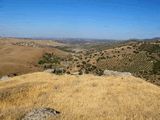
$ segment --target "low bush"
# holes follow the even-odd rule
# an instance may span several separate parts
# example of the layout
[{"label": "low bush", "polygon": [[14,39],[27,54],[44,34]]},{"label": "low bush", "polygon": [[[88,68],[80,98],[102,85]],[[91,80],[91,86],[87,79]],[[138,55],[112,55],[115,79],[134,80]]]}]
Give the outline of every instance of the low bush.
[{"label": "low bush", "polygon": [[45,53],[41,59],[39,60],[38,64],[42,65],[47,63],[50,64],[48,63],[53,64],[60,64],[61,59],[53,54],[54,53]]},{"label": "low bush", "polygon": [[154,61],[153,68],[153,73],[155,74],[159,74],[160,76],[160,61],[156,61],[155,63]]}]

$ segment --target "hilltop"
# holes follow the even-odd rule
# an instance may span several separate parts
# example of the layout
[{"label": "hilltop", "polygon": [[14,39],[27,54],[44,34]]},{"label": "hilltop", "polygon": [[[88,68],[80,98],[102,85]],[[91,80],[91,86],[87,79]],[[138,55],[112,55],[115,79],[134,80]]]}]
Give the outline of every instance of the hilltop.
[{"label": "hilltop", "polygon": [[145,81],[139,78],[131,76],[105,76],[83,75],[82,76],[76,75],[64,75],[60,76],[44,72],[35,73],[18,76],[5,81],[0,81],[0,119],[7,120],[14,120],[21,119],[30,111],[34,109],[46,108],[48,109],[40,109],[43,110],[50,110],[54,109],[60,112],[57,116],[50,119],[62,120],[60,119],[67,120],[105,120],[107,119],[112,120],[123,120],[127,119],[144,120],[152,120],[150,119],[158,120],[160,117],[160,88]]}]

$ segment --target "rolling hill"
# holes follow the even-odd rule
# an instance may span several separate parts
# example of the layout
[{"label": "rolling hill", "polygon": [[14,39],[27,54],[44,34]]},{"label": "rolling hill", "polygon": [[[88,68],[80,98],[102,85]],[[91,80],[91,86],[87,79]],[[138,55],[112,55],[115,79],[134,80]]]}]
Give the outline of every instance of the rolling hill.
[{"label": "rolling hill", "polygon": [[44,53],[49,52],[53,53],[57,56],[66,56],[67,54],[67,53],[58,49],[54,48],[54,44],[56,47],[57,45],[60,46],[64,44],[57,43],[54,41],[49,41],[33,40],[29,40],[10,38],[1,38],[0,41],[0,77],[6,75],[14,75],[12,74],[18,75],[27,73],[31,73],[37,71],[41,71],[42,69],[38,66],[38,62],[41,57],[42,57]]}]

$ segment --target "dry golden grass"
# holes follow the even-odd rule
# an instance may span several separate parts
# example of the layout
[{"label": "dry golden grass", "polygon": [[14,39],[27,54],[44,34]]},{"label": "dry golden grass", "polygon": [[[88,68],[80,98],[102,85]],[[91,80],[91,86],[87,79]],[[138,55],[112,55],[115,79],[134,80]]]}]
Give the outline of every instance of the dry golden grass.
[{"label": "dry golden grass", "polygon": [[34,42],[40,45],[44,45],[43,46],[45,45],[54,46],[65,46],[67,45],[53,40],[34,40],[27,38],[29,39],[17,38],[0,38],[0,43],[11,44],[11,43],[22,42]]},{"label": "dry golden grass", "polygon": [[[39,60],[43,55],[43,54],[47,52],[51,52],[58,56],[66,56],[67,54],[67,53],[62,51],[55,48],[36,48],[25,46],[19,46],[11,44],[14,43],[24,41],[29,42],[32,40],[26,41],[28,40],[24,40],[16,39],[18,40],[12,39],[7,40],[5,39],[0,39],[0,77],[5,75],[13,73],[20,74],[31,73],[36,71],[40,71],[40,68],[38,67],[37,66]],[[34,41],[34,42],[39,44],[39,42],[44,43],[44,41]],[[55,42],[51,43],[54,44]]]},{"label": "dry golden grass", "polygon": [[36,73],[19,76],[6,81],[0,81],[0,120],[15,120],[21,118],[24,114],[26,112],[34,108],[45,107],[50,107],[55,109],[61,112],[61,113],[57,120],[159,120],[160,116],[160,88],[156,86],[146,82],[138,78],[132,77],[112,77],[114,76],[107,77],[103,76],[101,77],[90,75],[76,76],[72,76],[68,75],[58,76],[42,72],[38,72],[40,73]]}]

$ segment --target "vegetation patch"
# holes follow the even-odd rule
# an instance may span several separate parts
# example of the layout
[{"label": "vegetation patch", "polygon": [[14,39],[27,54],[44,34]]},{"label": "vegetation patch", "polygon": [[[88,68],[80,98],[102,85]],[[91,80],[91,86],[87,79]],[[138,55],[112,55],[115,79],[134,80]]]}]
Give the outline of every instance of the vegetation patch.
[{"label": "vegetation patch", "polygon": [[153,44],[149,43],[145,43],[143,44],[138,48],[142,51],[146,51],[150,53],[156,53],[160,52],[160,44]]},{"label": "vegetation patch", "polygon": [[156,61],[153,65],[153,73],[156,74],[160,75],[160,61]]},{"label": "vegetation patch", "polygon": [[53,54],[54,53],[45,53],[41,59],[40,59],[38,63],[41,65],[46,64],[44,63],[49,63],[57,65],[58,64],[60,64],[61,59]]}]

